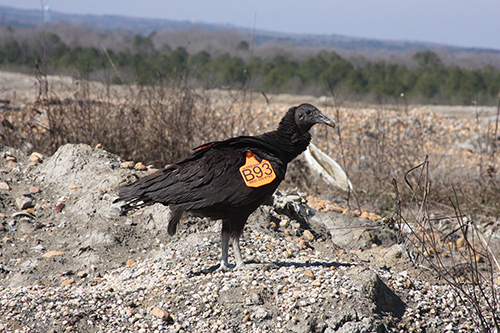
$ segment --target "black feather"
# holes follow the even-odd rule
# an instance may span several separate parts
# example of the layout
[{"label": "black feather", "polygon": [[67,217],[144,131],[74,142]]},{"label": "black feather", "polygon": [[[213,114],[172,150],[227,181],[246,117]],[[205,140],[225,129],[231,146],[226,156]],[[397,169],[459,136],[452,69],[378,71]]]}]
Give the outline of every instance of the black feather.
[{"label": "black feather", "polygon": [[[124,201],[123,212],[156,203],[160,203],[169,207],[173,212],[169,219],[168,233],[174,234],[183,211],[192,211],[210,218],[223,220],[223,232],[230,232],[233,238],[239,238],[247,218],[254,210],[268,199],[284,179],[288,163],[305,150],[310,143],[311,137],[309,130],[315,123],[323,123],[333,127],[334,123],[323,115],[317,108],[309,104],[303,104],[290,108],[280,122],[276,130],[257,136],[242,136],[216,142],[211,142],[195,148],[192,155],[164,169],[144,177],[136,182],[120,189],[118,201]],[[245,163],[248,152],[253,153],[258,161],[264,159],[269,161],[276,175],[275,179],[268,184],[258,187],[247,187],[239,170]]]}]

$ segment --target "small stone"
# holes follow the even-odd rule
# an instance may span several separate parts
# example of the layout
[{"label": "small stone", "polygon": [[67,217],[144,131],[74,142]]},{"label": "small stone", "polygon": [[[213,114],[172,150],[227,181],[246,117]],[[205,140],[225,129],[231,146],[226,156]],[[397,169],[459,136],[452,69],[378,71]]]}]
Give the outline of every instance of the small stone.
[{"label": "small stone", "polygon": [[154,316],[164,320],[167,320],[171,318],[170,314],[169,314],[165,311],[158,307],[155,307],[150,311],[153,316],[154,314]]},{"label": "small stone", "polygon": [[266,248],[267,248],[272,251],[276,250],[275,249],[273,246],[266,244]]},{"label": "small stone", "polygon": [[50,251],[49,251],[42,255],[42,257],[47,258],[51,258],[55,256],[60,256],[64,255],[64,252],[52,250]]},{"label": "small stone", "polygon": [[127,260],[126,264],[127,266],[131,266],[136,263],[134,260]]},{"label": "small stone", "polygon": [[10,168],[13,168],[17,166],[17,163],[11,160],[10,160],[8,164],[9,169]]},{"label": "small stone", "polygon": [[35,194],[40,192],[40,189],[39,188],[35,186],[31,186],[29,189],[30,193]]},{"label": "small stone", "polygon": [[315,275],[309,270],[305,270],[304,273],[304,275],[312,279],[315,279]]},{"label": "small stone", "polygon": [[250,315],[248,314],[246,315],[245,315],[242,321],[244,323],[245,323],[250,319]]},{"label": "small stone", "polygon": [[71,190],[74,190],[78,188],[78,185],[72,182],[69,186],[68,188]]},{"label": "small stone", "polygon": [[133,169],[135,165],[135,162],[133,161],[126,161],[122,163],[121,162],[121,167],[127,169]]},{"label": "small stone", "polygon": [[281,220],[279,224],[281,228],[287,228],[288,224],[289,224],[289,220],[283,219],[285,220]]},{"label": "small stone", "polygon": [[61,283],[61,286],[67,286],[72,284],[76,281],[74,279],[70,278],[65,280]]},{"label": "small stone", "polygon": [[456,241],[456,246],[459,248],[463,247],[465,242],[465,238],[463,237],[459,237]]},{"label": "small stone", "polygon": [[58,203],[55,209],[57,213],[61,212],[65,205],[63,202],[59,202],[61,203]]},{"label": "small stone", "polygon": [[77,271],[77,276],[81,278],[83,278],[87,276],[89,274],[85,271],[79,271],[78,273]]},{"label": "small stone", "polygon": [[262,320],[266,319],[270,317],[269,314],[264,308],[261,307],[257,309],[254,314],[253,317],[258,320]]},{"label": "small stone", "polygon": [[41,154],[34,152],[30,155],[29,160],[36,163],[41,163],[43,162],[43,158]]},{"label": "small stone", "polygon": [[9,183],[4,182],[0,182],[0,190],[10,190],[10,188],[8,184]]},{"label": "small stone", "polygon": [[7,161],[11,161],[16,162],[17,160],[17,158],[13,156],[7,156],[6,159]]},{"label": "small stone", "polygon": [[370,215],[370,213],[365,211],[366,212],[362,212],[359,217],[362,218],[366,218],[368,219]]},{"label": "small stone", "polygon": [[321,286],[321,281],[319,280],[314,280],[311,284],[312,286],[319,287]]},{"label": "small stone", "polygon": [[34,207],[34,201],[32,197],[28,195],[23,195],[23,196],[16,199],[16,203],[19,209],[22,210]]},{"label": "small stone", "polygon": [[312,242],[315,238],[313,234],[308,230],[304,230],[303,234],[306,240],[310,242]]},{"label": "small stone", "polygon": [[152,174],[158,171],[159,169],[152,167],[148,167],[148,173],[151,174]]},{"label": "small stone", "polygon": [[31,248],[31,250],[37,252],[41,253],[45,248],[44,249],[43,245],[39,244],[38,245]]},{"label": "small stone", "polygon": [[139,162],[135,164],[134,168],[137,170],[142,170],[140,171],[147,170],[147,168],[143,163]]}]

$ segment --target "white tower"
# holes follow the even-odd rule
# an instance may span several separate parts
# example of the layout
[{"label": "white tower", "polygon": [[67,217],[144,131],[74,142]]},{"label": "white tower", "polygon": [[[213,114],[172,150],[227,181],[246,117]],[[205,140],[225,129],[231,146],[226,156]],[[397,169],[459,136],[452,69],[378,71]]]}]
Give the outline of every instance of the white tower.
[{"label": "white tower", "polygon": [[44,13],[44,23],[48,23],[51,22],[51,10],[50,6],[46,5],[45,5],[43,9]]}]

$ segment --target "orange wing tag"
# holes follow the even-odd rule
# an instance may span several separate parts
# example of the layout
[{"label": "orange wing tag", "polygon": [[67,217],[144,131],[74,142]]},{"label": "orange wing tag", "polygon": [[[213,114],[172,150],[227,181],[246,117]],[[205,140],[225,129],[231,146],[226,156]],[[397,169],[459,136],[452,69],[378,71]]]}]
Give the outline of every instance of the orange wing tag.
[{"label": "orange wing tag", "polygon": [[244,165],[239,169],[243,179],[245,183],[248,187],[259,187],[270,183],[277,177],[269,161],[264,159],[260,162],[256,159],[254,154],[250,152],[247,152],[245,165]]}]

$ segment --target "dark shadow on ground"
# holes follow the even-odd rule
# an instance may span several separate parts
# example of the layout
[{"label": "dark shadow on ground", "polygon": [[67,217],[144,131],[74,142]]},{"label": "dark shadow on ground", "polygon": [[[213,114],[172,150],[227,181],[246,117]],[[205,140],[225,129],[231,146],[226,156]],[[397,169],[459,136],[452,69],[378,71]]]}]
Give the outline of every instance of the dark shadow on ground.
[{"label": "dark shadow on ground", "polygon": [[[334,262],[326,262],[322,261],[308,262],[310,261],[302,262],[267,262],[245,261],[246,267],[242,268],[235,268],[234,264],[231,265],[231,269],[261,269],[263,270],[278,269],[282,267],[323,267],[327,268],[334,267],[336,268],[341,267],[348,267],[355,266],[355,264],[348,263]],[[216,264],[208,268],[202,269],[198,271],[192,271],[189,275],[189,277],[204,275],[216,272],[220,268],[220,264]]]}]

